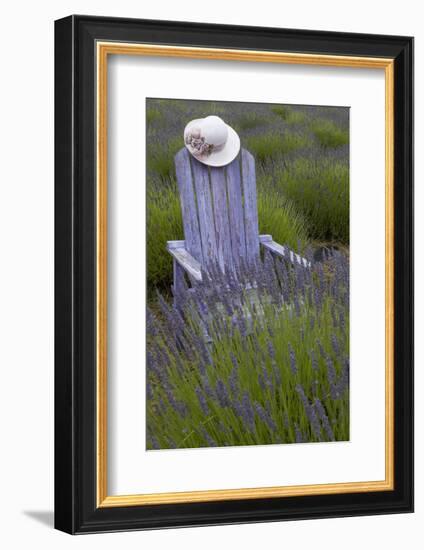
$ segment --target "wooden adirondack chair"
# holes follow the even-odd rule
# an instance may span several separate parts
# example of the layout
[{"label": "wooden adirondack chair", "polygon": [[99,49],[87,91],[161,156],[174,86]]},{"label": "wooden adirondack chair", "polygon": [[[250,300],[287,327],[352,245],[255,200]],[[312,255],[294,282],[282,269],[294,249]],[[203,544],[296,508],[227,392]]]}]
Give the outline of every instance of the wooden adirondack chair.
[{"label": "wooden adirondack chair", "polygon": [[167,241],[167,249],[173,257],[174,267],[173,288],[174,296],[185,287],[184,274],[186,273],[192,284],[200,283],[202,279],[202,268],[207,271],[209,265],[217,265],[224,273],[229,269],[251,264],[259,259],[260,245],[273,254],[307,267],[309,262],[286,247],[274,242],[271,235],[259,235],[256,190],[255,162],[253,156],[244,148],[229,165],[219,168],[209,167],[198,161],[184,147],[177,154],[175,158],[176,175],[179,189],[185,240]]}]

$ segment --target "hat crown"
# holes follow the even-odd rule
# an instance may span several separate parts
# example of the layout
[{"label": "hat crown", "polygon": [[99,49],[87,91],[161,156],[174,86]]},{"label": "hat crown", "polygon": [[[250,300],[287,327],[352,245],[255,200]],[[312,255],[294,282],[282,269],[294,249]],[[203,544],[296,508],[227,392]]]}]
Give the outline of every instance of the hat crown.
[{"label": "hat crown", "polygon": [[216,147],[223,145],[227,141],[228,133],[227,125],[224,122],[219,116],[211,115],[203,119],[201,126],[201,133],[207,143]]},{"label": "hat crown", "polygon": [[192,156],[204,164],[217,167],[226,165],[233,161],[240,149],[240,139],[236,132],[219,117],[215,115],[210,115],[204,118],[192,120],[186,126],[184,130],[184,142],[186,147]]}]

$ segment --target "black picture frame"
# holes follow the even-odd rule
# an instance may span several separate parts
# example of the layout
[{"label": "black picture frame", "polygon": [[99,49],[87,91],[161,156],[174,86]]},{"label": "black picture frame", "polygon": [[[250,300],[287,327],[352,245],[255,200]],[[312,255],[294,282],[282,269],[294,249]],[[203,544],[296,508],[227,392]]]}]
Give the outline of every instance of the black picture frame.
[{"label": "black picture frame", "polygon": [[[396,513],[413,511],[413,39],[408,37],[172,22],[72,15],[55,22],[55,527],[71,534],[144,529]],[[99,508],[96,503],[96,188],[96,160],[95,45],[98,40],[272,51],[296,52],[342,56],[385,57],[395,59],[394,99],[394,276],[395,284],[394,307],[394,491],[385,491],[191,503]]]}]

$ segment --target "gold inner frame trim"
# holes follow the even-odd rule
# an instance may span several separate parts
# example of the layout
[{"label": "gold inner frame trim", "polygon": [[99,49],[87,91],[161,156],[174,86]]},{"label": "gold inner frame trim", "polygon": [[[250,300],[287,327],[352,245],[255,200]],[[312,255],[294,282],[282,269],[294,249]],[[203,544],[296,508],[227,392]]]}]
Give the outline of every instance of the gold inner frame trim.
[{"label": "gold inner frame trim", "polygon": [[[97,213],[97,340],[96,345],[97,375],[97,507],[112,507],[247,499],[383,491],[394,490],[394,60],[389,58],[358,57],[262,51],[173,46],[98,41],[96,45],[97,63]],[[107,104],[107,64],[109,55],[129,55],[256,62],[378,69],[384,69],[385,75],[385,286],[385,480],[373,481],[234,489],[108,496],[107,490]]]}]

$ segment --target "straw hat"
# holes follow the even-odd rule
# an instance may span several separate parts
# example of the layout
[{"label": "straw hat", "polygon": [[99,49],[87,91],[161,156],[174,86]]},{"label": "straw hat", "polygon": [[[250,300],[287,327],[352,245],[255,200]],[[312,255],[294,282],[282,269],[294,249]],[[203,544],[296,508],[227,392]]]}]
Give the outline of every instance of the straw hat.
[{"label": "straw hat", "polygon": [[185,145],[191,154],[199,161],[209,166],[218,167],[224,166],[232,162],[237,155],[240,149],[240,139],[237,133],[218,116],[211,115],[205,118],[193,120],[186,125],[184,132],[184,139]]}]

